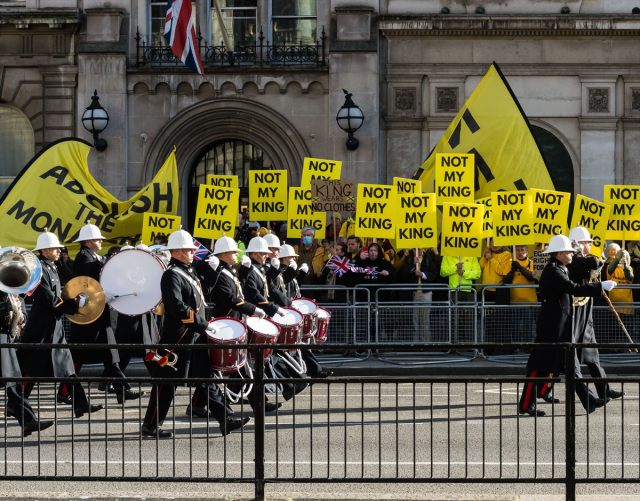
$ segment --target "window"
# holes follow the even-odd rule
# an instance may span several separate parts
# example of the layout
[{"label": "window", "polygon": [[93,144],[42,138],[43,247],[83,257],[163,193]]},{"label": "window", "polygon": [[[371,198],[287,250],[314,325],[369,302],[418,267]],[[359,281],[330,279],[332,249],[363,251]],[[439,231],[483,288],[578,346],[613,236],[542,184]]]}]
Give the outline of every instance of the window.
[{"label": "window", "polygon": [[315,45],[317,40],[317,19],[316,0],[272,0],[272,9],[273,43],[277,44],[296,45],[300,44],[305,45]]},{"label": "window", "polygon": [[[259,31],[257,27],[257,0],[218,0],[224,25],[226,29],[229,39],[230,48],[235,51],[237,47],[252,45],[256,43],[256,39]],[[223,44],[224,40],[221,26],[212,0],[211,6],[212,26],[212,35],[211,44],[215,46],[219,46]]]},{"label": "window", "polygon": [[[151,2],[151,45],[167,45],[166,41],[164,38],[164,33],[167,9],[167,2]],[[195,28],[197,35],[198,29],[196,14],[196,6],[195,2],[192,2],[192,10]]]},{"label": "window", "polygon": [[25,115],[18,110],[12,107],[0,105],[0,151],[3,153],[0,156],[0,196],[2,195],[20,172],[34,156],[34,134],[31,124]]}]

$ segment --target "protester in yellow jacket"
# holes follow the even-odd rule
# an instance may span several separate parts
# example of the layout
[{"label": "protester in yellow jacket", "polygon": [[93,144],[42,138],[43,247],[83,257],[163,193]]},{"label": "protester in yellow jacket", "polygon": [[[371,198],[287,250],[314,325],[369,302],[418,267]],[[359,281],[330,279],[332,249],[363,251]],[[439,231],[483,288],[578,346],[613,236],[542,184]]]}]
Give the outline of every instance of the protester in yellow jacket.
[{"label": "protester in yellow jacket", "polygon": [[[632,284],[634,276],[630,264],[630,256],[628,252],[620,249],[619,244],[611,243],[607,249],[608,259],[605,264],[605,268],[606,272],[605,276],[606,280],[612,280],[619,284]],[[608,293],[610,300],[614,303],[633,303],[632,289],[619,289],[616,288]],[[634,315],[634,309],[622,308],[619,305],[615,307],[620,314],[630,315]]]},{"label": "protester in yellow jacket", "polygon": [[[462,257],[464,258],[445,256],[442,261],[440,273],[442,277],[449,277],[449,287],[456,288],[462,285],[471,284],[481,276],[481,269],[477,258],[473,257]],[[461,259],[462,261],[462,275],[458,275],[458,265]],[[468,287],[461,287],[461,289],[469,292],[472,290]]]},{"label": "protester in yellow jacket", "polygon": [[346,221],[343,222],[339,231],[339,237],[343,237],[348,238],[355,235],[355,212],[348,217]]},{"label": "protester in yellow jacket", "polygon": [[[536,281],[533,275],[533,262],[528,256],[528,247],[525,245],[518,245],[516,248],[516,255],[507,274],[503,278],[503,283],[515,285],[535,285]],[[538,302],[536,291],[534,287],[527,287],[525,288],[514,288],[510,289],[510,299],[511,303]]]},{"label": "protester in yellow jacket", "polygon": [[[504,246],[492,246],[491,248],[487,247],[483,256],[480,260],[480,267],[482,271],[480,283],[487,284],[499,284],[503,282],[503,277],[510,271],[512,258],[511,254]],[[488,288],[487,291],[493,292],[489,296],[495,295],[495,288]],[[485,291],[485,298],[489,298]]]}]

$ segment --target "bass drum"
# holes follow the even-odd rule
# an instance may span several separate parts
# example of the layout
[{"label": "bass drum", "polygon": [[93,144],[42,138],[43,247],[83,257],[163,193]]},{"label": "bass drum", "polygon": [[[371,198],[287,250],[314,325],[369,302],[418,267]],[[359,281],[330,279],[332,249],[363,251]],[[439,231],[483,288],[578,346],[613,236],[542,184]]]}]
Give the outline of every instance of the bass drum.
[{"label": "bass drum", "polygon": [[100,283],[105,292],[118,297],[108,304],[111,309],[121,314],[131,316],[138,316],[150,312],[158,307],[162,302],[160,283],[162,275],[166,269],[164,262],[156,256],[147,251],[133,248],[118,252],[106,261],[100,273]]}]

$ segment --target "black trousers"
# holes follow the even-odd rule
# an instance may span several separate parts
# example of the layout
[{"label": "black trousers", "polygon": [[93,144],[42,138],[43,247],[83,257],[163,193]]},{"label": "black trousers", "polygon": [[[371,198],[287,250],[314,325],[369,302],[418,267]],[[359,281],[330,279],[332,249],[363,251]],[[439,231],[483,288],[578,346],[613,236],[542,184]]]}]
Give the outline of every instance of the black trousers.
[{"label": "black trousers", "polygon": [[322,372],[322,368],[320,364],[315,356],[311,350],[301,350],[302,358],[306,364],[307,370],[307,375],[310,377],[314,377],[321,372]]},{"label": "black trousers", "polygon": [[[593,363],[587,363],[585,364],[587,367],[591,376],[595,378],[605,378],[607,377],[606,373],[598,361]],[[602,399],[607,398],[609,391],[609,387],[608,383],[596,383],[595,386],[598,396],[598,397]]]},{"label": "black trousers", "polygon": [[[525,410],[533,403],[535,403],[535,397],[539,394],[544,394],[548,391],[546,383],[525,383],[523,389],[519,405],[521,409]],[[583,378],[579,365],[576,360],[575,375],[576,382],[575,387],[575,391],[585,409],[589,410],[591,402],[597,398],[591,390],[587,388],[587,384],[578,381]],[[528,370],[526,377],[534,378],[537,377],[544,378],[553,377],[553,374],[546,374],[532,370]],[[534,386],[536,392],[534,394]]]},{"label": "black trousers", "polygon": [[219,422],[225,421],[228,417],[234,414],[233,410],[225,406],[224,395],[220,389],[216,384],[200,384],[196,386],[191,401],[193,407],[203,408],[207,406],[213,417]]},{"label": "black trousers", "polygon": [[[32,422],[37,419],[25,393],[23,400],[23,384],[18,382],[19,383],[8,383],[6,387],[6,393],[8,401],[8,405],[13,411],[17,419],[20,424]],[[24,409],[24,421],[23,418],[23,414],[22,409]]]},{"label": "black trousers", "polygon": [[[118,363],[111,363],[103,361],[104,369],[101,377],[110,378],[120,378],[125,380],[123,383],[112,383],[115,389],[117,394],[122,394],[124,390],[128,390],[132,387],[126,382],[126,378],[126,377],[120,368]],[[59,389],[59,394],[68,394],[68,389],[64,383],[61,383]],[[83,365],[82,363],[74,363],[74,368],[76,372],[78,376]]]},{"label": "black trousers", "polygon": [[[73,408],[76,409],[82,408],[88,404],[88,400],[82,384],[78,383],[71,384],[71,385],[62,383],[59,388],[65,388],[65,391],[68,391],[70,385],[71,386],[72,396],[72,400]],[[34,383],[28,383],[25,388],[25,398],[28,398],[30,395],[34,386]]]}]

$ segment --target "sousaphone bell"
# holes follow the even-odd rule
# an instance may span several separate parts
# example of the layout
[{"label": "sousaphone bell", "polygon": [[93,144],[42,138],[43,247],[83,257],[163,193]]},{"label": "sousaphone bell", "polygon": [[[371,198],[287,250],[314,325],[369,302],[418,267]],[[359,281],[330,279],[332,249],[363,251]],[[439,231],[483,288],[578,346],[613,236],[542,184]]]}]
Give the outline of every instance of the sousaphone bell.
[{"label": "sousaphone bell", "polygon": [[75,298],[79,295],[84,295],[86,299],[84,307],[78,307],[78,312],[74,314],[64,314],[71,322],[82,325],[91,323],[98,319],[102,314],[106,305],[104,290],[98,281],[86,276],[79,276],[72,279],[67,283],[62,291],[61,296],[63,300]]},{"label": "sousaphone bell", "polygon": [[40,281],[42,273],[41,263],[34,253],[24,248],[13,246],[0,248],[0,290],[8,294],[20,294],[32,291],[36,288]]}]

